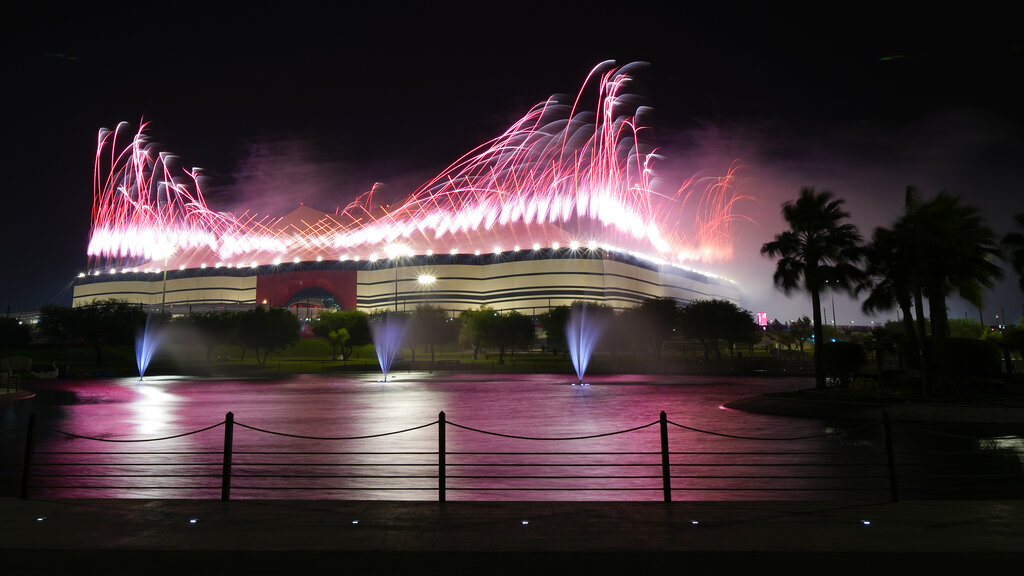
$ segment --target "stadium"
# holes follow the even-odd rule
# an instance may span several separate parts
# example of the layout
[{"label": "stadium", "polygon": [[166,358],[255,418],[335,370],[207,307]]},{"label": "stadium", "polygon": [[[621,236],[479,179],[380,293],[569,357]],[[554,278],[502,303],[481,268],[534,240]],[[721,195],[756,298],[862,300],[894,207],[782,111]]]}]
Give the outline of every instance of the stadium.
[{"label": "stadium", "polygon": [[[143,126],[133,133],[126,124],[100,132],[96,158],[88,269],[74,283],[73,307],[113,298],[176,314],[220,308],[290,307],[303,316],[324,308],[410,310],[423,303],[457,312],[482,306],[534,314],[577,301],[600,303],[619,309],[637,305],[647,298],[671,298],[683,303],[701,298],[740,299],[736,283],[696,269],[696,263],[729,258],[736,200],[733,169],[721,177],[689,179],[671,192],[654,190],[654,152],[641,143],[637,109],[627,106],[630,69],[605,63],[595,69],[575,99],[554,97],[535,106],[506,132],[470,151],[404,199],[382,203],[376,196],[376,186],[332,214],[304,205],[281,217],[218,211],[208,205],[196,170],[175,169],[172,156],[149,143]],[[596,96],[596,111],[581,109],[588,90]]]}]

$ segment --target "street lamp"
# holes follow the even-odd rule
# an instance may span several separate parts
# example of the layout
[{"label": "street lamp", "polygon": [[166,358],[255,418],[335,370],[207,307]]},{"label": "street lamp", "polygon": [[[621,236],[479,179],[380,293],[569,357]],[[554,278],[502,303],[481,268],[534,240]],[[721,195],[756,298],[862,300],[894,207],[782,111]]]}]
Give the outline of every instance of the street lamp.
[{"label": "street lamp", "polygon": [[428,295],[426,302],[429,306],[429,291],[438,279],[434,276],[429,274],[420,274],[417,278],[417,283],[420,287],[422,289],[426,291]]},{"label": "street lamp", "polygon": [[830,285],[829,287],[830,281],[826,279],[825,283],[830,292],[831,303],[833,315],[833,325],[836,337],[838,336],[837,327],[837,322],[835,309],[834,298],[834,290]]}]

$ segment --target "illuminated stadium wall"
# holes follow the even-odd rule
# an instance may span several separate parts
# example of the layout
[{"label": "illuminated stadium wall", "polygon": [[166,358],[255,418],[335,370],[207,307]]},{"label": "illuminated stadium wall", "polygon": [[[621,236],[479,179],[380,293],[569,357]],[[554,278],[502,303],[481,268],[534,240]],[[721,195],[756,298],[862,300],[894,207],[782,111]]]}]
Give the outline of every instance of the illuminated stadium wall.
[{"label": "illuminated stadium wall", "polygon": [[133,133],[128,123],[100,131],[97,141],[87,272],[82,273],[73,291],[75,307],[103,299],[119,299],[176,312],[266,304],[275,308],[412,309],[421,302],[456,311],[486,306],[499,310],[537,311],[579,300],[602,303],[618,309],[635,306],[647,298],[668,297],[684,303],[699,298],[739,299],[736,285],[688,267],[731,259],[736,190],[735,165],[719,176],[695,175],[676,185],[655,176],[656,150],[641,140],[638,99],[625,91],[639,65],[618,66],[609,60],[593,68],[576,97],[554,96],[536,104],[503,133],[477,146],[403,198],[380,199],[377,183],[330,214],[303,204],[282,217],[220,210],[207,204],[198,168],[186,169],[147,138],[144,123]]},{"label": "illuminated stadium wall", "polygon": [[[168,271],[166,282],[160,272],[101,274],[79,278],[74,288],[73,306],[86,305],[96,300],[119,299],[158,310],[163,304],[170,313],[183,313],[222,308],[249,308],[259,304],[277,307],[299,305],[305,299],[322,300],[324,295],[331,295],[335,307],[367,311],[386,309],[412,310],[423,303],[457,312],[486,305],[497,310],[518,310],[527,314],[540,313],[552,307],[580,300],[601,303],[618,309],[635,306],[646,298],[667,297],[682,302],[703,298],[723,298],[738,302],[738,289],[733,283],[679,267],[659,265],[598,250],[575,252],[563,249],[476,255],[419,256],[368,262],[309,262],[250,268],[214,268]],[[420,278],[429,276],[434,280],[427,285]]]}]

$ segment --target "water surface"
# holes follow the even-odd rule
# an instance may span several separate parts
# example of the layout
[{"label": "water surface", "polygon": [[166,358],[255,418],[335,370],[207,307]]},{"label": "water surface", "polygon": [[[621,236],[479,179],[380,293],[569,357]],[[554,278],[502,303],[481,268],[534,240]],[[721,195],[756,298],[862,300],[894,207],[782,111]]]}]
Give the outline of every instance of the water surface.
[{"label": "water surface", "polygon": [[[4,429],[11,429],[35,411],[39,425],[36,462],[31,480],[34,496],[85,497],[220,497],[222,486],[226,413],[233,413],[231,497],[239,498],[438,499],[439,412],[445,412],[446,496],[449,500],[533,499],[538,500],[660,500],[663,496],[659,415],[664,410],[668,421],[673,499],[802,499],[845,496],[884,498],[888,489],[880,425],[753,414],[723,409],[722,405],[734,399],[812,386],[808,378],[759,378],[644,375],[594,376],[588,386],[572,385],[572,376],[540,374],[454,374],[396,373],[392,381],[381,383],[379,375],[344,377],[305,375],[275,380],[201,380],[178,378],[121,379],[102,381],[52,381],[36,385],[37,398],[3,409]],[[17,448],[21,434],[4,434],[5,446]]]}]

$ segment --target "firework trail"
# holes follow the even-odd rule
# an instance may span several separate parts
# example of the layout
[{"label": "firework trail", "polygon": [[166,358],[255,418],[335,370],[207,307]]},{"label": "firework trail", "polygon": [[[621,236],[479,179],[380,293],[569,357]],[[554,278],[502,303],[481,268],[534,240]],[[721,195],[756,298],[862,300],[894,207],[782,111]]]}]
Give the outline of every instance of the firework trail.
[{"label": "firework trail", "polygon": [[[168,164],[172,156],[154,149],[144,136],[145,123],[120,152],[117,143],[127,131],[124,122],[115,131],[100,131],[96,154],[92,224],[88,253],[92,269],[121,268],[145,263],[193,268],[205,264],[244,266],[320,258],[349,259],[432,253],[500,252],[518,246],[587,244],[644,255],[676,264],[730,258],[736,203],[744,197],[736,195],[736,166],[719,178],[685,181],[672,196],[652,192],[655,151],[643,148],[638,118],[644,109],[628,105],[631,64],[620,68],[607,61],[593,70],[571,103],[553,97],[537,105],[502,134],[468,152],[395,206],[380,205],[374,198],[376,186],[330,216],[316,211],[281,218],[215,212],[206,205],[195,168],[175,174]],[[582,108],[585,91],[596,83],[595,113]]]}]

